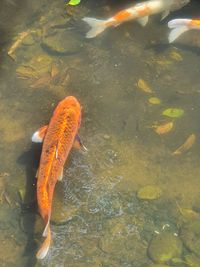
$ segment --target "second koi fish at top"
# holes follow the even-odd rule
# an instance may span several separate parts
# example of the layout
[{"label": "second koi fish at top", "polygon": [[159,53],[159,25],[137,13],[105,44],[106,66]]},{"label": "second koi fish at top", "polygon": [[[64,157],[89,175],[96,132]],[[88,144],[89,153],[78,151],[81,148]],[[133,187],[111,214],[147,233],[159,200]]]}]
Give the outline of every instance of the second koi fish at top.
[{"label": "second koi fish at top", "polygon": [[89,24],[91,28],[87,34],[86,35],[87,38],[94,38],[105,30],[110,27],[115,27],[127,21],[132,20],[136,20],[141,24],[144,26],[147,24],[149,16],[155,14],[162,13],[162,19],[163,19],[172,11],[177,10],[188,4],[191,0],[151,0],[147,1],[144,1],[146,2],[136,4],[129,8],[120,11],[112,17],[104,20],[100,20],[95,18],[86,17],[82,20]]}]

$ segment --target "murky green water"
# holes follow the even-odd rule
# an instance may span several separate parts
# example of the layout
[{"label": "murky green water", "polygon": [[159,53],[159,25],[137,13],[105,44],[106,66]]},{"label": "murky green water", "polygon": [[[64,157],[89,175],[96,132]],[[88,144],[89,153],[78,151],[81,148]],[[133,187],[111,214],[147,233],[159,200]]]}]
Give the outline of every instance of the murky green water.
[{"label": "murky green water", "polygon": [[[122,1],[83,1],[78,7],[66,8],[63,1],[28,1],[2,0],[0,12],[0,43],[1,47],[0,84],[0,162],[0,238],[1,242],[0,253],[1,266],[104,267],[141,267],[150,266],[195,267],[200,266],[200,244],[198,238],[200,231],[199,219],[200,203],[199,133],[200,93],[200,34],[196,32],[187,33],[174,45],[168,45],[166,21],[161,23],[156,15],[145,28],[141,28],[136,22],[131,22],[107,31],[96,39],[88,40],[84,37],[88,27],[80,19],[87,15],[105,17],[126,4]],[[80,134],[89,151],[85,153],[73,151],[66,165],[63,182],[58,183],[54,197],[54,207],[52,217],[52,226],[53,240],[50,251],[45,260],[38,262],[34,257],[41,242],[42,222],[37,212],[35,197],[36,182],[34,177],[37,169],[41,146],[31,144],[30,137],[35,130],[48,122],[53,110],[58,102],[67,95],[75,95],[81,102],[83,109],[83,115]],[[170,17],[198,16],[200,8],[198,1],[193,1],[186,7]],[[177,156],[172,154],[191,134],[195,134],[196,140],[189,150]],[[180,108],[184,110],[183,116],[173,119],[163,116],[162,112],[168,108]],[[23,31],[28,35],[10,57],[6,54],[11,46]],[[153,126],[168,123],[173,122],[173,129],[166,134],[158,135]],[[154,188],[144,194],[146,198],[157,198],[153,200],[144,200],[139,198],[141,191],[150,185]],[[152,92],[148,93],[137,87],[140,79]],[[150,104],[152,96],[160,100],[161,104]],[[166,265],[153,265],[153,263],[165,262]]]}]

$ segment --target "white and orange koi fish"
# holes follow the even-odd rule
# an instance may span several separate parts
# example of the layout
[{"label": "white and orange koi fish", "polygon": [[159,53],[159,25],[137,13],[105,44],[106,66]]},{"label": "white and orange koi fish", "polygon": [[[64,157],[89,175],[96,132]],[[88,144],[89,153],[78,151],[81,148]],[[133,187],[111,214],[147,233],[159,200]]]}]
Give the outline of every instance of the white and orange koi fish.
[{"label": "white and orange koi fish", "polygon": [[189,30],[200,30],[200,19],[175,19],[168,22],[168,27],[173,30],[171,30],[168,37],[169,43],[171,43],[175,41],[180,35]]},{"label": "white and orange koi fish", "polygon": [[103,32],[105,30],[110,27],[115,27],[127,21],[132,20],[138,20],[138,21],[143,27],[147,24],[149,16],[155,14],[162,13],[162,19],[169,15],[170,12],[181,8],[190,2],[190,0],[150,0],[142,3],[135,4],[135,5],[129,8],[120,11],[112,17],[108,19],[104,20],[99,20],[99,19],[87,17],[83,18],[83,22],[84,21],[89,24],[91,28],[87,34],[86,35],[87,38],[92,38]]}]

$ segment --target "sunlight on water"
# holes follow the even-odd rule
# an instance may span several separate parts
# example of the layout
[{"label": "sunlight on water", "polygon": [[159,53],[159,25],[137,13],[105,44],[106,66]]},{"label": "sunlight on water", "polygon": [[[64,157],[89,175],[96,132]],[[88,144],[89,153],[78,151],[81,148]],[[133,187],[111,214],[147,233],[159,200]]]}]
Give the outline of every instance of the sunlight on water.
[{"label": "sunlight on water", "polygon": [[[110,28],[93,40],[84,38],[89,27],[80,19],[86,16],[105,18],[128,5],[134,1],[106,1],[82,0],[80,5],[71,7],[65,5],[64,1],[31,1],[1,0],[0,33],[1,58],[0,75],[0,137],[1,159],[0,174],[0,256],[1,266],[104,267],[200,267],[200,247],[198,237],[200,233],[199,163],[200,149],[199,143],[200,83],[200,33],[192,30],[180,37],[176,43],[169,45],[167,41],[168,29],[166,25],[169,19],[180,17],[197,17],[200,9],[200,3],[194,0],[186,7],[171,14],[170,17],[160,23],[160,16],[153,16],[145,28],[132,21],[115,28]],[[36,197],[36,175],[42,146],[30,142],[31,135],[41,126],[47,124],[57,103],[67,95],[74,95],[79,99],[83,112],[80,135],[89,151],[83,152],[72,150],[65,167],[63,181],[57,184],[53,201],[53,209],[51,221],[53,241],[48,255],[43,261],[37,261],[35,256],[42,239],[43,223],[37,212]],[[18,39],[19,45],[12,51],[8,52]]]}]

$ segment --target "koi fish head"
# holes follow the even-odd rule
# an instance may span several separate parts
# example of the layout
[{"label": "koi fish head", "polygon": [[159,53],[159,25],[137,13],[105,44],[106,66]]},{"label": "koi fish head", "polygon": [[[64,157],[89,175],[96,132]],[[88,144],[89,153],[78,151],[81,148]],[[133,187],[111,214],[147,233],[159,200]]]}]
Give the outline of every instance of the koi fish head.
[{"label": "koi fish head", "polygon": [[80,111],[81,109],[80,103],[78,101],[74,96],[70,96],[66,97],[62,102],[63,102],[63,105],[67,106],[65,107],[73,108],[75,110]]},{"label": "koi fish head", "polygon": [[54,112],[54,116],[55,115],[59,113],[66,112],[64,113],[69,114],[73,113],[75,117],[74,116],[75,121],[79,122],[78,123],[78,126],[80,126],[81,118],[81,108],[80,104],[77,99],[73,96],[69,96],[65,98],[58,104],[58,105]]},{"label": "koi fish head", "polygon": [[78,126],[80,126],[81,120],[81,106],[77,99],[73,96],[69,96],[64,99],[60,103],[62,107],[60,108],[64,108],[72,112],[76,115],[76,118],[78,122]]}]

